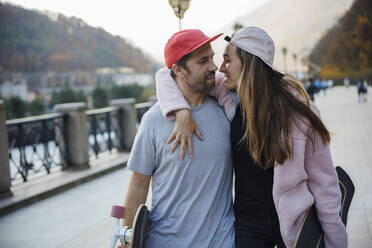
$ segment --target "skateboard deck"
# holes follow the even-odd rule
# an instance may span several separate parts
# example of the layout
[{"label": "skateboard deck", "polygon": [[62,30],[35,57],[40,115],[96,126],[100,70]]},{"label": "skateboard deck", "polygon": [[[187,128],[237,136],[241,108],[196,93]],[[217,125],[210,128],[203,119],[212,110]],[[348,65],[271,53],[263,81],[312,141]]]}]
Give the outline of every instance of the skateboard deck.
[{"label": "skateboard deck", "polygon": [[124,217],[125,207],[121,206],[112,206],[111,217],[117,218],[112,238],[111,247],[115,247],[119,239],[121,244],[128,243],[130,248],[142,248],[144,243],[145,234],[149,223],[148,218],[150,212],[145,204],[141,204],[138,208],[134,218],[132,228],[125,226],[121,227],[119,219],[123,219]]},{"label": "skateboard deck", "polygon": [[[325,248],[324,239],[324,233],[318,219],[316,212],[315,206],[313,204],[306,213],[306,214],[296,240],[294,247],[297,248]],[[355,190],[354,184],[348,175],[341,167],[337,166],[336,171],[338,175],[340,188],[342,197],[341,200],[341,209],[340,214],[342,221],[346,226],[348,212]]]},{"label": "skateboard deck", "polygon": [[132,234],[130,244],[130,248],[142,248],[144,241],[145,234],[148,226],[149,221],[148,220],[149,212],[146,206],[147,205],[141,204],[138,208],[133,223],[132,230]]}]

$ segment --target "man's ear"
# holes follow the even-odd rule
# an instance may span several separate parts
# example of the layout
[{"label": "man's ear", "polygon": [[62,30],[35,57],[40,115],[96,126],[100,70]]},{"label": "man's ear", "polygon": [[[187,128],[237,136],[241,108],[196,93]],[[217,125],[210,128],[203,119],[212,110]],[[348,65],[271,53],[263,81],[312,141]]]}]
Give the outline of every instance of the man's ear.
[{"label": "man's ear", "polygon": [[185,70],[182,66],[175,64],[174,65],[173,63],[172,68],[173,71],[176,76],[176,77],[180,78],[184,78],[186,74],[185,75]]}]

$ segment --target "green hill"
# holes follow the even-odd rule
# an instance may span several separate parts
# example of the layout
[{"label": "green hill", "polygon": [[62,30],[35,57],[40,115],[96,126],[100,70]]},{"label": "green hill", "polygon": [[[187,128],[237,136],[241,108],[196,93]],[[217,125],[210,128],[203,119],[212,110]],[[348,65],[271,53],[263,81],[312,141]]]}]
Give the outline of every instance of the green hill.
[{"label": "green hill", "polygon": [[115,67],[128,66],[132,67],[139,72],[149,72],[151,69],[152,61],[144,55],[142,51],[130,45],[122,38],[118,36],[113,36],[101,28],[95,28],[88,25],[82,20],[75,17],[67,17],[60,14],[56,14],[53,20],[48,15],[8,4],[4,4],[0,3],[0,64],[2,72],[30,72],[51,70],[58,71],[64,71],[80,69],[85,70],[91,70],[101,67]]},{"label": "green hill", "polygon": [[324,78],[329,78],[340,79],[347,77],[357,79],[368,78],[372,77],[372,0],[356,0],[351,7],[333,28],[328,31],[317,44],[312,51],[309,57],[311,61],[321,66],[320,76]]}]

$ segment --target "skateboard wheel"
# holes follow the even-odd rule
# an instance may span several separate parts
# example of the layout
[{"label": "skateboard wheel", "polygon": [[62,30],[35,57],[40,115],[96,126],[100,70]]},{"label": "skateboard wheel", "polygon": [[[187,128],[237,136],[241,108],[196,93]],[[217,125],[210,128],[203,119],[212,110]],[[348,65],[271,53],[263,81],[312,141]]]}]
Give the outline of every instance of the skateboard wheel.
[{"label": "skateboard wheel", "polygon": [[121,206],[118,206],[114,205],[113,207],[112,205],[111,216],[111,217],[123,219],[124,217],[125,207]]}]

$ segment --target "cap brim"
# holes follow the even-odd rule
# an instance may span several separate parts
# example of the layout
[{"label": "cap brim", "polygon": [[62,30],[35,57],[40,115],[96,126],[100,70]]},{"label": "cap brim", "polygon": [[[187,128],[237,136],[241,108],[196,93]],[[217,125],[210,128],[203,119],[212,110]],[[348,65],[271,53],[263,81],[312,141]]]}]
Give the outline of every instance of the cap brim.
[{"label": "cap brim", "polygon": [[188,51],[185,54],[185,55],[193,51],[206,44],[212,42],[218,38],[222,35],[223,35],[223,33],[219,33],[221,34],[218,34],[204,41],[192,48]]},{"label": "cap brim", "polygon": [[284,75],[286,74],[282,72],[272,65],[269,64],[265,62],[268,66],[269,66],[275,71],[283,75]]}]

